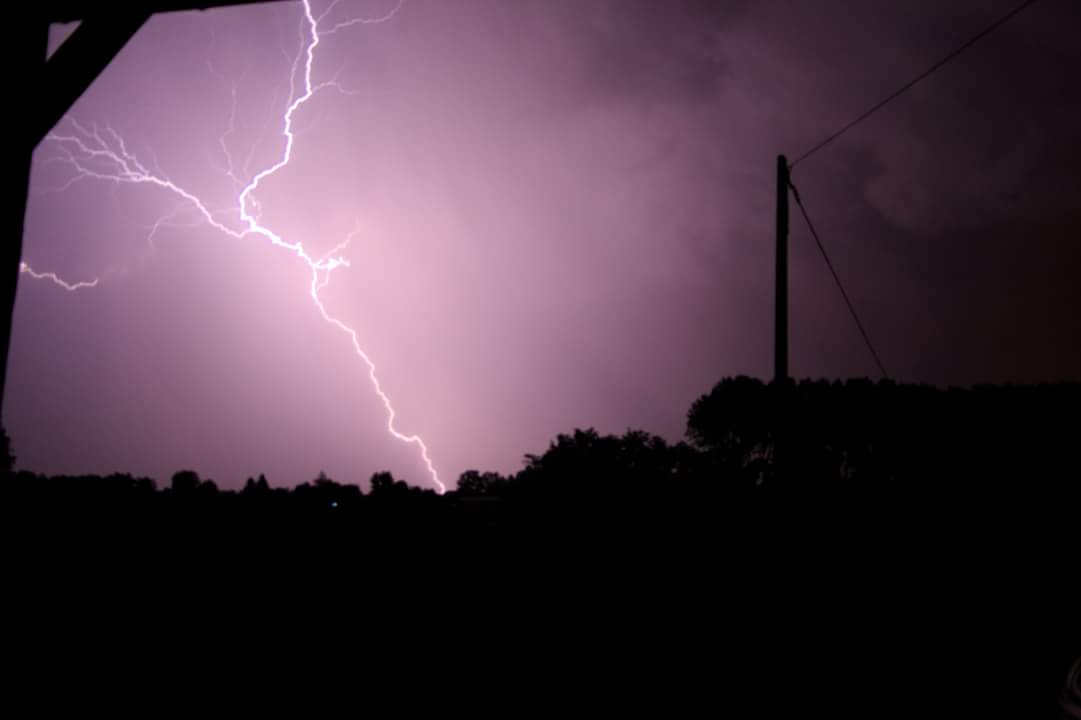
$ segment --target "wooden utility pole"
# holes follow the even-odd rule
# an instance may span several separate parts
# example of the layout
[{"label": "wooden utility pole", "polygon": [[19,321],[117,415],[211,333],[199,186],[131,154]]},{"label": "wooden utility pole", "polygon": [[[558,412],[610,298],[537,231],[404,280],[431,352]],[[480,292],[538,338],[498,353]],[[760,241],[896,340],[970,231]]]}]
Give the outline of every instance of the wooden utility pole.
[{"label": "wooden utility pole", "polygon": [[789,168],[785,155],[779,155],[777,160],[776,229],[775,323],[775,364],[774,381],[783,382],[789,377],[788,360],[788,227],[789,223],[788,204]]}]

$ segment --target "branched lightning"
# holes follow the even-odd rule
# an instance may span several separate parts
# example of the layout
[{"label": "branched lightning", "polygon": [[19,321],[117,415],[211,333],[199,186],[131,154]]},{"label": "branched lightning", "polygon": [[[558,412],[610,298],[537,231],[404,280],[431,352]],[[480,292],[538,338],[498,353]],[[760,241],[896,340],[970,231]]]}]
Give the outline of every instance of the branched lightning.
[{"label": "branched lightning", "polygon": [[[396,6],[382,16],[374,18],[368,18],[358,17],[343,21],[338,23],[326,30],[320,30],[320,36],[328,36],[346,28],[359,24],[363,25],[378,24],[391,20],[401,9],[404,4],[405,0],[398,0]],[[333,0],[316,21],[321,23],[333,10],[337,5],[340,0]]]},{"label": "branched lightning", "polygon": [[[289,241],[262,223],[259,201],[254,197],[261,184],[290,163],[295,143],[294,122],[295,113],[320,90],[329,87],[348,93],[337,82],[336,76],[319,84],[313,83],[312,72],[316,50],[322,38],[358,24],[370,25],[389,21],[400,11],[405,0],[400,0],[391,11],[377,18],[357,18],[341,21],[324,29],[320,25],[339,3],[335,0],[316,18],[309,0],[302,0],[304,20],[301,26],[302,48],[291,60],[290,100],[282,117],[285,147],[279,160],[242,183],[227,146],[227,138],[235,129],[236,93],[234,88],[228,128],[218,143],[227,164],[226,173],[239,190],[235,206],[225,211],[211,209],[200,197],[177,184],[160,171],[152,171],[129,150],[121,136],[109,127],[85,126],[68,117],[70,132],[53,131],[46,137],[59,154],[46,161],[66,163],[74,169],[74,175],[56,191],[62,191],[83,180],[107,181],[116,184],[149,185],[166,191],[181,199],[180,207],[156,221],[147,238],[151,244],[160,227],[175,224],[176,216],[185,211],[194,212],[200,221],[235,239],[255,236],[291,253],[306,264],[311,273],[310,296],[323,320],[347,335],[355,353],[367,367],[369,380],[385,408],[389,433],[397,440],[417,446],[433,483],[440,493],[445,492],[426,445],[419,435],[406,435],[396,428],[396,411],[378,379],[376,365],[362,347],[357,331],[329,313],[319,294],[329,284],[331,272],[350,263],[342,254],[359,230],[354,229],[345,240],[326,254],[317,258],[309,254],[300,241]],[[38,272],[21,262],[20,271],[36,280],[49,280],[70,292],[96,287],[102,278],[71,283],[50,272]],[[302,93],[296,93],[296,73],[303,67]],[[234,219],[223,219],[228,213]]]},{"label": "branched lightning", "polygon": [[95,287],[100,283],[100,278],[95,278],[91,281],[81,281],[72,283],[62,279],[52,272],[37,272],[30,268],[25,262],[20,262],[20,272],[28,275],[37,280],[48,280],[68,291],[73,292],[81,289]]}]

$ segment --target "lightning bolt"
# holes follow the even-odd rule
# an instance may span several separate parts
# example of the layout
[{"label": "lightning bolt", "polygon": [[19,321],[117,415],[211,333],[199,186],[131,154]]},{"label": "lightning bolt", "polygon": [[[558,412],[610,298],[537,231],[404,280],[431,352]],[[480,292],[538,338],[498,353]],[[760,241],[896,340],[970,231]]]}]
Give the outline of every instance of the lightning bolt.
[{"label": "lightning bolt", "polygon": [[[225,172],[241,187],[234,207],[227,212],[237,214],[234,220],[222,219],[224,211],[211,209],[200,197],[177,184],[160,171],[152,171],[129,150],[122,137],[110,127],[85,126],[68,117],[71,130],[65,133],[53,131],[46,138],[59,153],[48,162],[64,162],[75,170],[73,177],[56,190],[62,191],[83,180],[96,180],[117,184],[148,185],[167,191],[182,200],[182,208],[194,213],[198,220],[235,239],[256,236],[292,254],[311,271],[310,297],[323,320],[347,336],[356,355],[367,369],[368,377],[386,412],[386,428],[395,439],[417,447],[434,486],[441,495],[446,489],[433,464],[427,445],[419,435],[401,433],[396,426],[397,413],[378,379],[376,364],[362,347],[357,331],[329,312],[319,294],[329,284],[332,271],[350,264],[342,254],[360,229],[355,229],[345,240],[326,254],[317,258],[307,252],[300,241],[289,241],[260,222],[260,205],[254,195],[261,184],[291,163],[295,143],[294,122],[295,113],[320,90],[329,87],[346,92],[334,79],[315,85],[312,78],[316,50],[322,38],[358,24],[369,25],[390,21],[399,11],[406,0],[401,0],[385,15],[374,18],[355,18],[338,22],[324,29],[319,26],[339,3],[335,0],[317,17],[313,12],[310,0],[302,0],[304,19],[301,28],[305,45],[292,60],[290,101],[282,117],[285,147],[279,160],[251,177],[246,184],[240,183],[225,139],[234,129],[237,96],[234,90],[229,126],[219,143],[228,164]],[[71,283],[50,272],[37,272],[23,261],[19,271],[36,280],[48,280],[70,292],[96,287],[103,278]],[[178,209],[155,223],[148,236],[150,244],[159,227],[171,223],[182,210]],[[302,93],[297,94],[295,84],[297,69],[303,65]]]},{"label": "lightning bolt", "polygon": [[95,278],[91,281],[81,281],[73,283],[64,280],[51,272],[36,272],[24,262],[20,262],[20,272],[28,275],[37,280],[48,280],[68,291],[73,292],[82,289],[95,287],[100,283],[100,278]]}]

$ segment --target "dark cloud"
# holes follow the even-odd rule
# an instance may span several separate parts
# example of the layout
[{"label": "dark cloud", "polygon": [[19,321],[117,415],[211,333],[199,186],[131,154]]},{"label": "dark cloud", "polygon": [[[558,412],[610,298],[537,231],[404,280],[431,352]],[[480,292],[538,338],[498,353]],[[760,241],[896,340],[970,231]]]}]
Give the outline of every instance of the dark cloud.
[{"label": "dark cloud", "polygon": [[[577,27],[571,26],[571,32],[579,32],[583,59],[581,89],[592,97],[608,98],[636,105],[662,102],[696,104],[716,96],[723,75],[730,68],[723,37],[745,13],[748,2],[706,2],[695,0],[661,3],[642,1],[622,2],[608,0],[604,2],[573,3],[569,15],[579,18]],[[549,3],[540,12],[550,12]]]}]

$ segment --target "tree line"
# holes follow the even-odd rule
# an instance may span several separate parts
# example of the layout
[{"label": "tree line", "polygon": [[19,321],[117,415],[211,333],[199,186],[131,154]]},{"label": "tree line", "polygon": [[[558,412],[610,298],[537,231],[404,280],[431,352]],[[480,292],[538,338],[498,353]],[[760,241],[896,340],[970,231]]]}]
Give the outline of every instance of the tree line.
[{"label": "tree line", "polygon": [[[740,647],[729,673],[750,706],[780,693],[798,707],[873,709],[883,717],[931,716],[1052,718],[1066,670],[1081,651],[1081,563],[1081,384],[944,388],[863,380],[766,383],[748,377],[724,378],[689,407],[685,437],[676,443],[637,429],[613,435],[582,428],[558,435],[542,453],[525,455],[520,471],[508,474],[469,469],[444,496],[380,472],[366,490],[319,475],[288,488],[254,476],[240,490],[225,490],[191,470],[178,471],[166,485],[129,475],[53,477],[13,469],[16,459],[3,435],[0,521],[8,554],[8,587],[49,587],[63,577],[63,590],[47,592],[47,598],[85,598],[90,588],[119,587],[142,598],[147,575],[180,576],[206,598],[243,579],[283,578],[299,589],[329,581],[364,585],[371,594],[439,579],[418,598],[468,597],[461,623],[493,622],[515,633],[548,616],[593,633],[600,618],[622,618],[612,642],[630,642],[646,629],[699,642],[715,651]],[[834,654],[791,671],[792,656],[808,649]]]}]

